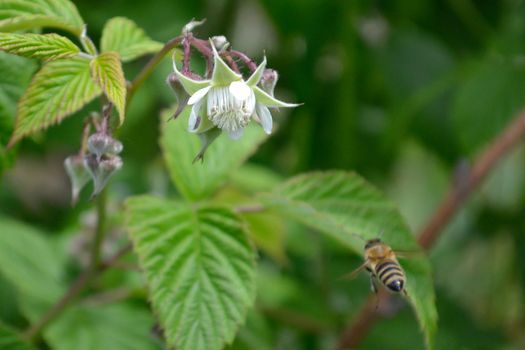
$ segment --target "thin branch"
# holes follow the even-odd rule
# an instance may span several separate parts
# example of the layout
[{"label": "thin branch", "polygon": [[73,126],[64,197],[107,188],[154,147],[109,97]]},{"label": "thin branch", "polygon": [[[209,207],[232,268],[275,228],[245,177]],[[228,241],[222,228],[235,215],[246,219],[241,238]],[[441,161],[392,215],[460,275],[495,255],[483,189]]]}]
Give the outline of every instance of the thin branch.
[{"label": "thin branch", "polygon": [[459,179],[452,187],[446,195],[440,206],[424,228],[418,238],[421,245],[426,249],[430,248],[444,227],[449,221],[468,197],[478,186],[503,157],[513,149],[525,135],[525,109],[522,109],[513,120],[485,150],[476,159],[473,166],[464,179]]},{"label": "thin branch", "polygon": [[106,291],[93,295],[87,297],[80,301],[83,305],[92,307],[97,306],[113,303],[124,300],[129,298],[134,295],[134,290],[129,288],[121,287],[120,288],[116,288],[112,290]]},{"label": "thin branch", "polygon": [[232,57],[236,57],[240,58],[249,69],[253,72],[257,69],[257,66],[255,62],[242,52],[234,50],[230,50],[229,52]]},{"label": "thin branch", "polygon": [[105,188],[98,196],[96,199],[97,203],[97,223],[94,238],[92,242],[91,251],[90,270],[96,270],[99,265],[101,247],[105,236],[106,218],[107,195],[107,191]]},{"label": "thin branch", "polygon": [[[503,157],[519,143],[525,135],[525,109],[522,109],[511,122],[485,149],[476,159],[473,166],[467,174],[454,182],[434,214],[423,228],[418,236],[418,241],[423,248],[430,249],[445,227],[458,211],[469,196],[481,183],[484,179]],[[375,302],[374,297],[370,296],[364,306],[348,328],[343,331],[338,342],[337,349],[349,349],[357,347],[381,316],[374,308]],[[378,301],[382,304],[391,305],[396,299],[386,293],[382,293]]]},{"label": "thin branch", "polygon": [[109,258],[98,265],[97,269],[88,269],[80,275],[77,278],[62,297],[36,322],[27,329],[24,333],[24,338],[30,341],[36,338],[55,318],[59,316],[74,299],[99,275],[131,250],[131,243],[122,248]]},{"label": "thin branch", "polygon": [[183,36],[179,36],[174,38],[167,42],[161,50],[151,58],[149,62],[144,66],[142,70],[135,78],[128,87],[127,96],[128,105],[133,96],[136,91],[149,76],[158,64],[164,57],[167,54],[174,48],[182,42]]},{"label": "thin branch", "polygon": [[259,204],[244,204],[238,206],[234,208],[234,212],[239,213],[237,214],[246,213],[256,213],[265,211],[266,209],[263,205]]}]

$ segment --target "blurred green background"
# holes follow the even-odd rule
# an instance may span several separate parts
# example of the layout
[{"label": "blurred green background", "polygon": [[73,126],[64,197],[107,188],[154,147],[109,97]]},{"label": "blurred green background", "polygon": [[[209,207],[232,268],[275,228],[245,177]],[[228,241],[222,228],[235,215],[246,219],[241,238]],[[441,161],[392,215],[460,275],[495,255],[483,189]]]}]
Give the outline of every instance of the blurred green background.
[{"label": "blurred green background", "polygon": [[[93,38],[99,40],[103,24],[114,15],[131,18],[155,40],[165,41],[179,34],[182,26],[193,17],[208,19],[195,33],[199,37],[226,34],[235,49],[243,51],[259,62],[265,51],[270,66],[281,73],[275,96],[287,101],[305,103],[301,107],[274,114],[278,128],[239,175],[237,180],[267,183],[307,170],[340,168],[355,171],[385,191],[395,201],[416,234],[438,204],[459,164],[467,164],[513,117],[525,103],[525,4],[519,0],[484,1],[464,0],[363,1],[343,0],[224,0],[178,1],[74,0]],[[525,148],[520,146],[509,155],[448,227],[432,251],[439,317],[438,349],[525,349],[525,214]],[[270,245],[275,254],[261,253],[259,301],[234,345],[236,349],[332,349],[343,327],[350,321],[369,292],[366,276],[347,283],[337,279],[360,264],[359,259],[317,234],[290,225]],[[0,211],[53,232],[67,231],[78,224],[80,213],[92,206],[86,198],[73,210],[69,204],[68,182],[62,167],[64,157],[78,150],[83,118],[70,117],[60,125],[22,143],[15,166],[4,174],[0,190]],[[114,200],[143,192],[173,193],[161,159],[158,143],[160,111],[176,102],[173,94],[164,82],[172,64],[167,58],[135,97],[119,137],[124,143],[125,168],[111,181]],[[360,348],[421,349],[424,343],[411,309],[406,308],[400,314],[377,324]],[[125,66],[127,79],[132,78],[148,60],[144,58]],[[3,306],[0,313],[16,319],[16,312]]]}]

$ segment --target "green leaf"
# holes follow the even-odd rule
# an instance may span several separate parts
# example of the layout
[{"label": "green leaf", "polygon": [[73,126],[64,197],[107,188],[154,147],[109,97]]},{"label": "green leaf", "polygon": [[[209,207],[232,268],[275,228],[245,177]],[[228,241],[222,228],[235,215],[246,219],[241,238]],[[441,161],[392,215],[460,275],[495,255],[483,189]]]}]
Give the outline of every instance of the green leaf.
[{"label": "green leaf", "polygon": [[34,349],[30,345],[23,340],[22,337],[5,325],[0,322],[0,349],[11,350],[29,350]]},{"label": "green leaf", "polygon": [[[328,235],[359,254],[364,254],[364,242],[354,235],[358,235],[365,239],[375,238],[384,231],[382,239],[394,249],[416,251],[420,249],[414,237],[410,232],[394,205],[377,190],[356,174],[339,171],[311,173],[299,176],[287,181],[272,192],[260,197],[270,207],[293,219]],[[434,302],[434,293],[430,265],[425,256],[400,260],[407,276],[407,292],[425,336],[428,348],[432,348],[436,330],[437,314]]]},{"label": "green leaf", "polygon": [[100,87],[108,98],[116,107],[118,111],[121,125],[123,123],[125,116],[126,92],[126,83],[120,59],[118,53],[114,52],[104,52],[91,61],[91,71],[93,79]]},{"label": "green leaf", "polygon": [[146,54],[158,52],[164,45],[161,43],[153,40],[145,33],[143,29],[137,26],[132,20],[122,17],[116,17],[109,20],[103,29],[101,41],[101,48],[102,52],[112,51],[119,52],[122,62],[128,62]]},{"label": "green leaf", "polygon": [[271,211],[266,211],[259,213],[244,213],[240,215],[246,223],[248,232],[256,245],[258,247],[274,259],[279,263],[284,264],[287,260],[284,247],[284,223],[282,217]]},{"label": "green leaf", "polygon": [[0,174],[11,165],[14,157],[15,150],[6,150],[6,146],[13,131],[13,127],[16,113],[16,105],[30,81],[32,75],[36,68],[35,62],[24,58],[15,56],[0,52]]},{"label": "green leaf", "polygon": [[0,49],[11,54],[48,61],[64,58],[72,57],[78,54],[80,50],[76,45],[67,38],[56,34],[44,34],[46,35],[26,33],[28,34],[0,33]]},{"label": "green leaf", "polygon": [[525,67],[521,64],[509,62],[494,62],[490,61],[479,64],[465,82],[459,91],[452,111],[452,115],[457,135],[462,143],[463,149],[470,154],[474,154],[483,146],[489,142],[514,118],[516,114],[525,104]]},{"label": "green leaf", "polygon": [[255,253],[249,242],[241,220],[233,214],[230,210],[211,206],[192,207],[186,204],[167,201],[147,196],[133,198],[127,201],[127,226],[142,268],[146,275],[153,307],[164,330],[169,345],[181,350],[207,350],[220,349],[226,344],[232,341],[238,328],[245,318],[248,307],[253,304],[255,295]]},{"label": "green leaf", "polygon": [[84,25],[83,21],[74,4],[68,0],[2,0],[0,3],[0,31],[16,31],[40,27],[54,27],[68,31],[79,36]]},{"label": "green leaf", "polygon": [[38,302],[50,304],[55,301],[63,292],[62,284],[62,260],[58,258],[56,249],[45,237],[43,233],[31,227],[4,217],[0,217],[0,272],[22,295]]},{"label": "green leaf", "polygon": [[147,310],[135,308],[122,303],[97,306],[81,305],[70,307],[45,330],[45,340],[56,350],[87,350],[100,349],[123,350],[158,350],[162,349],[160,342],[156,341],[151,331],[155,321],[152,316]]},{"label": "green leaf", "polygon": [[227,179],[257,148],[267,138],[261,127],[252,123],[246,128],[245,133],[240,140],[232,140],[222,135],[211,145],[206,154],[202,164],[192,162],[200,148],[198,135],[187,132],[189,107],[174,121],[165,121],[172,115],[174,110],[164,112],[162,118],[162,133],[160,142],[168,169],[173,181],[181,193],[189,200],[196,200],[205,198],[218,189]]},{"label": "green leaf", "polygon": [[90,76],[88,59],[73,59],[61,60],[48,63],[35,75],[30,85],[19,102],[17,116],[14,133],[10,141],[10,146],[26,135],[46,128],[51,125],[59,122],[64,118],[79,110],[94,98],[100,94],[100,89],[95,85]]}]

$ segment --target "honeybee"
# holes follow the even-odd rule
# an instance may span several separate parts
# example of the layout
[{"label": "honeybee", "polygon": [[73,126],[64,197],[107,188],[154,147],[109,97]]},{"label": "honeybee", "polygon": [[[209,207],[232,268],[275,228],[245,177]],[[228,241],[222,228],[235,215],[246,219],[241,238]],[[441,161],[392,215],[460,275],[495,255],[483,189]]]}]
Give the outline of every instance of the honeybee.
[{"label": "honeybee", "polygon": [[366,240],[365,248],[365,262],[344,278],[347,279],[352,279],[365,268],[370,274],[372,291],[377,294],[377,286],[378,282],[384,286],[389,291],[397,294],[402,293],[407,296],[405,288],[406,284],[406,276],[397,259],[396,254],[392,248],[386,244],[379,238]]}]

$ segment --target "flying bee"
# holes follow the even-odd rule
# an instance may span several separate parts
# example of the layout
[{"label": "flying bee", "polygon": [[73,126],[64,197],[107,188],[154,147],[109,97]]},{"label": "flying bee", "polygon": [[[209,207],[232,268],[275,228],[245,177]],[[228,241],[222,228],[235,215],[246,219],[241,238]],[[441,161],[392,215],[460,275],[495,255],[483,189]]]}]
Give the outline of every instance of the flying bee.
[{"label": "flying bee", "polygon": [[386,244],[379,238],[366,240],[365,248],[365,262],[344,278],[352,279],[365,268],[370,273],[372,290],[377,294],[377,283],[378,281],[389,291],[396,294],[401,293],[408,295],[405,289],[406,281],[406,276],[397,259],[396,254],[392,248]]}]

